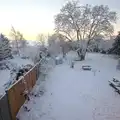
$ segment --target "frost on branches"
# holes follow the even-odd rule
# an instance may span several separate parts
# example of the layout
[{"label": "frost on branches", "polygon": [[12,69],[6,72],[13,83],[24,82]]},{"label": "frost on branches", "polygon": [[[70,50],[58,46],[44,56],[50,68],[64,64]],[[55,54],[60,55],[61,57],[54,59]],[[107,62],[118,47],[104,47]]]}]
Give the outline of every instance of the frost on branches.
[{"label": "frost on branches", "polygon": [[68,52],[70,48],[69,41],[67,41],[65,37],[62,35],[58,33],[56,33],[54,34],[50,36],[49,35],[48,42],[48,46],[49,44],[48,48],[48,52],[49,51],[51,55],[57,56],[57,55],[62,53],[63,57],[65,57],[67,52]]},{"label": "frost on branches", "polygon": [[2,34],[0,34],[0,61],[5,59],[9,57],[12,57],[11,53],[11,49],[8,38],[6,37]]},{"label": "frost on branches", "polygon": [[[69,1],[62,7],[60,11],[55,17],[55,30],[64,36],[69,40],[76,40],[80,41],[87,40],[85,51],[81,44],[79,47],[81,48],[77,49],[80,51],[78,53],[82,52],[82,56],[84,60],[86,54],[87,48],[91,41],[95,39],[94,38],[98,36],[103,35],[103,36],[112,34],[114,31],[114,27],[113,25],[116,21],[117,17],[116,12],[110,10],[108,6],[100,5],[93,6],[86,4],[88,5],[81,5],[79,1]],[[81,54],[78,54],[79,57],[81,57]],[[82,51],[81,49],[82,47]]]}]

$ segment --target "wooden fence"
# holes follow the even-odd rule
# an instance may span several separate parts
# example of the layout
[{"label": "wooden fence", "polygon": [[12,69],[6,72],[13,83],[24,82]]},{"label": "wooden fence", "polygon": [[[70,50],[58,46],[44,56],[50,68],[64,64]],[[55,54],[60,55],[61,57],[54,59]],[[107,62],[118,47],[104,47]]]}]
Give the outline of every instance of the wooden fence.
[{"label": "wooden fence", "polygon": [[35,66],[22,77],[14,84],[9,88],[6,92],[8,98],[8,102],[11,116],[12,120],[16,120],[16,116],[19,110],[24,103],[26,99],[25,98],[24,94],[27,92],[29,93],[31,91],[35,84],[37,79],[38,79],[39,73],[39,67],[40,63],[37,63]]}]

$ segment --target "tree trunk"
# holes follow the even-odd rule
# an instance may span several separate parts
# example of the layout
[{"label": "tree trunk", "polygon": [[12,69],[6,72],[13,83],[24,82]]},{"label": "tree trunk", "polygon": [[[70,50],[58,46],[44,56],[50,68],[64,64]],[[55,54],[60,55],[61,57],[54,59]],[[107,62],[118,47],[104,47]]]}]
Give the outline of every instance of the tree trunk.
[{"label": "tree trunk", "polygon": [[77,40],[79,41],[80,40],[79,37],[79,30],[77,30]]},{"label": "tree trunk", "polygon": [[62,49],[63,58],[67,57],[66,56],[65,48],[63,46]]},{"label": "tree trunk", "polygon": [[20,56],[19,47],[18,43],[18,39],[17,36],[14,36],[16,44],[17,51],[19,56]]},{"label": "tree trunk", "polygon": [[86,47],[84,53],[82,53],[82,60],[85,60],[85,58],[87,51],[88,46],[90,42],[90,39],[89,39],[86,45]]},{"label": "tree trunk", "polygon": [[18,44],[18,40],[16,40],[16,45],[18,54],[20,57],[19,45]]}]

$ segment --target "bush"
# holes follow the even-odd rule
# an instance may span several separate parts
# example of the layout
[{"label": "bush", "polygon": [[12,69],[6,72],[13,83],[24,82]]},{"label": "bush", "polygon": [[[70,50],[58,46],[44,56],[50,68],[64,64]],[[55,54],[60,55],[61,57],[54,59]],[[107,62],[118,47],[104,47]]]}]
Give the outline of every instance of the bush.
[{"label": "bush", "polygon": [[107,52],[104,50],[101,51],[102,54],[106,54]]},{"label": "bush", "polygon": [[115,43],[114,41],[113,46],[111,49],[109,49],[108,53],[113,54],[120,55],[120,31],[119,33],[115,39]]}]

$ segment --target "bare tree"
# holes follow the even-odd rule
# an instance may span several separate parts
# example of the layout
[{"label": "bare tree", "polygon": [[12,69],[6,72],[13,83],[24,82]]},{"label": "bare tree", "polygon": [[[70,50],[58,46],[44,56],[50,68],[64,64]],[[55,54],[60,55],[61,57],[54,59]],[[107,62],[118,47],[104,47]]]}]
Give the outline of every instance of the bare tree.
[{"label": "bare tree", "polygon": [[87,41],[87,42],[84,49],[83,50],[83,46],[81,46],[84,53],[82,53],[83,57],[83,59],[85,58],[86,50],[91,40],[93,40],[96,36],[109,34],[113,33],[114,29],[112,24],[116,22],[116,12],[110,11],[109,7],[107,6],[102,5],[92,6],[89,5],[81,6],[79,1],[69,1],[64,5],[60,11],[60,13],[55,16],[55,30],[65,36],[67,39],[72,40],[74,35],[74,39],[77,39],[78,41],[82,40],[81,41],[86,39]]},{"label": "bare tree", "polygon": [[66,53],[70,50],[69,49],[68,41],[66,41],[66,37],[59,33],[58,32],[57,37],[59,41],[58,41],[61,48],[61,51],[64,59],[66,57]]},{"label": "bare tree", "polygon": [[18,54],[20,55],[20,51],[18,51],[22,48],[26,47],[27,42],[23,36],[23,35],[20,31],[14,30],[16,29],[12,26],[11,30],[10,35],[14,41],[11,41],[15,44],[14,45],[17,49]]},{"label": "bare tree", "polygon": [[10,35],[11,36],[14,41],[15,39],[15,43],[14,46],[16,47],[17,51],[17,52],[20,56],[18,44],[17,34],[17,32],[14,28],[13,25],[11,28]]},{"label": "bare tree", "polygon": [[44,46],[45,44],[46,36],[43,34],[38,34],[37,39],[40,44],[40,45]]}]

